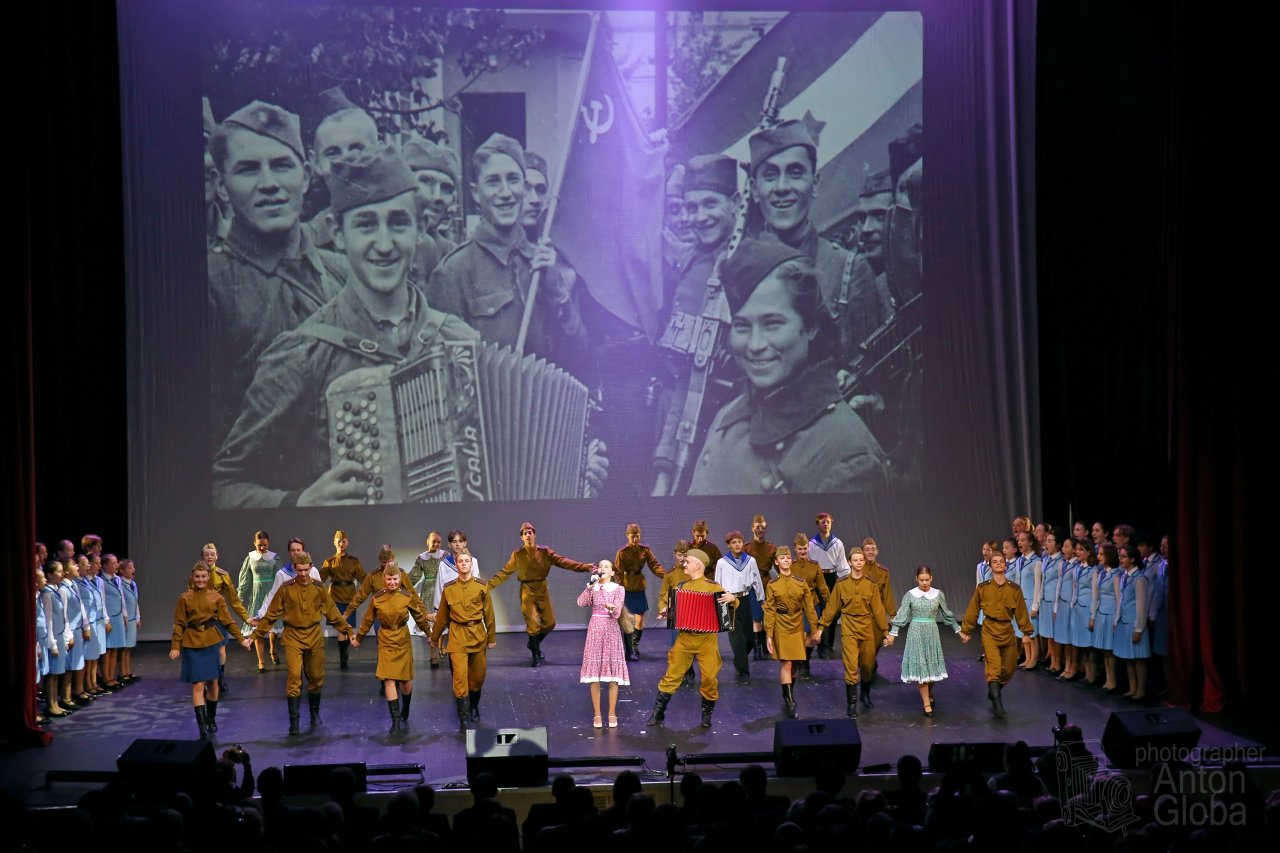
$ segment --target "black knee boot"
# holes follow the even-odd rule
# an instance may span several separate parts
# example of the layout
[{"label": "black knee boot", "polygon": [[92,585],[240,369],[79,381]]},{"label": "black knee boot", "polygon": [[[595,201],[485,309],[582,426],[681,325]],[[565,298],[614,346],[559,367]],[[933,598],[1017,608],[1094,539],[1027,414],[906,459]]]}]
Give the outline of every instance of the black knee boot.
[{"label": "black knee boot", "polygon": [[856,718],[858,714],[857,709],[858,685],[845,683],[847,705],[846,712],[846,716],[850,718]]},{"label": "black knee boot", "polygon": [[540,652],[541,634],[530,634],[527,643],[527,647],[531,652],[531,666],[536,668],[540,666],[542,661],[542,656]]},{"label": "black knee boot", "polygon": [[391,699],[393,700],[387,700],[387,704],[391,720],[391,724],[388,733],[393,734],[397,733],[400,729],[400,714],[401,712],[399,700]]},{"label": "black knee boot", "polygon": [[407,725],[409,717],[409,712],[412,698],[412,694],[408,693],[402,693],[400,697],[400,718],[403,724],[402,729],[407,730]]},{"label": "black knee boot", "polygon": [[289,717],[289,735],[297,735],[300,733],[300,716],[301,696],[287,697]]},{"label": "black knee boot", "polygon": [[658,691],[651,716],[647,721],[645,725],[661,725],[665,719],[665,711],[671,699],[673,694]]},{"label": "black knee boot", "polygon": [[229,693],[228,687],[225,678],[225,665],[220,663],[218,681],[220,693],[221,694]]},{"label": "black knee boot", "polygon": [[216,715],[218,703],[216,701],[206,700],[205,708],[206,714],[207,730],[211,735],[217,732]]},{"label": "black knee boot", "polygon": [[455,702],[456,712],[459,723],[459,733],[466,733],[469,714],[468,697],[455,697]]},{"label": "black knee boot", "polygon": [[340,671],[347,671],[349,664],[349,651],[350,641],[339,639],[338,644],[340,663]]},{"label": "black knee boot", "polygon": [[321,694],[318,692],[308,694],[309,710],[309,720],[312,727],[323,724],[323,720],[320,714]]},{"label": "black knee boot", "polygon": [[633,633],[633,643],[634,659],[638,661],[640,658],[638,648],[642,638],[643,630],[638,628]]},{"label": "black knee boot", "polygon": [[860,683],[861,697],[861,701],[864,707],[869,710],[874,706],[871,699],[871,685],[869,680]]},{"label": "black knee boot", "polygon": [[199,740],[208,738],[207,715],[206,706],[194,706],[194,713],[197,723]]},{"label": "black knee boot", "polygon": [[786,683],[781,685],[782,694],[784,703],[783,709],[785,716],[791,719],[796,719],[798,716],[797,708],[794,696],[794,684]]},{"label": "black knee boot", "polygon": [[991,683],[989,690],[989,695],[993,705],[993,712],[995,717],[1003,718],[1007,715],[1002,700],[1002,689],[1004,685],[997,681]]},{"label": "black knee boot", "polygon": [[478,722],[480,718],[479,707],[481,690],[469,691],[468,718],[470,722]]},{"label": "black knee boot", "polygon": [[710,728],[712,724],[712,715],[715,705],[715,701],[703,698],[701,705],[701,726],[704,728]]}]

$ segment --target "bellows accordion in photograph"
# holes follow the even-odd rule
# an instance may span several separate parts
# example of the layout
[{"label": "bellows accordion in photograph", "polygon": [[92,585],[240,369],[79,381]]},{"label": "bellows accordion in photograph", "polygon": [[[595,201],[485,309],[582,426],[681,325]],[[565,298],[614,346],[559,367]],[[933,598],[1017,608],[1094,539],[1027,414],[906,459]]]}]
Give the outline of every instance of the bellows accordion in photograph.
[{"label": "bellows accordion in photograph", "polygon": [[413,363],[355,369],[333,380],[326,392],[331,458],[334,463],[344,458],[362,464],[366,473],[366,503],[401,503],[574,498],[583,496],[589,395],[585,386],[567,372],[532,355],[518,355],[509,348],[471,342],[447,342]]}]

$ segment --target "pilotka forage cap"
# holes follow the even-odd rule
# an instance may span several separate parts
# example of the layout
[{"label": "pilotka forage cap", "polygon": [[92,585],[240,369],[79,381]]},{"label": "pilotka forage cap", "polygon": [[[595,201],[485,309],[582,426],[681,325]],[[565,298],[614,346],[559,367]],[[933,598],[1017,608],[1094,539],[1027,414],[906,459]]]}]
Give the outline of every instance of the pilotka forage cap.
[{"label": "pilotka forage cap", "polygon": [[705,568],[709,565],[710,561],[708,554],[700,549],[694,548],[685,552],[686,559],[692,558],[696,560]]},{"label": "pilotka forage cap", "polygon": [[863,187],[859,194],[860,198],[871,197],[883,193],[892,192],[893,186],[890,175],[889,170],[879,170],[869,175],[866,179]]},{"label": "pilotka forage cap", "polygon": [[536,170],[540,172],[549,179],[550,175],[547,162],[541,155],[531,151],[524,151],[524,157],[526,170]]},{"label": "pilotka forage cap", "polygon": [[325,178],[330,197],[330,208],[333,213],[340,214],[358,207],[387,200],[404,193],[416,190],[417,182],[412,172],[394,151],[386,149],[370,157],[354,161],[337,161],[331,164],[331,173]]},{"label": "pilotka forage cap", "polygon": [[804,119],[784,121],[774,127],[757,132],[749,138],[750,168],[752,175],[764,161],[778,153],[792,147],[803,146],[815,152],[818,146],[818,137],[822,123],[818,122],[809,114]]},{"label": "pilotka forage cap", "polygon": [[731,196],[738,192],[737,171],[737,162],[732,158],[724,155],[712,154],[695,156],[687,162],[683,182],[683,191],[708,190]]},{"label": "pilotka forage cap", "polygon": [[720,272],[721,281],[731,313],[736,314],[750,297],[760,282],[782,263],[795,259],[805,259],[804,253],[785,244],[773,237],[766,236],[744,240],[735,253],[723,262]]},{"label": "pilotka forage cap", "polygon": [[290,148],[297,154],[300,160],[305,161],[298,116],[278,106],[261,101],[256,100],[234,112],[224,120],[223,125],[232,127],[241,128],[278,141]]},{"label": "pilotka forage cap", "polygon": [[404,143],[401,149],[401,157],[409,168],[414,171],[431,170],[449,175],[455,183],[459,182],[461,172],[459,159],[452,149],[415,135]]},{"label": "pilotka forage cap", "polygon": [[527,168],[523,149],[518,141],[501,133],[494,133],[480,146],[476,150],[477,155],[483,152],[491,154],[504,154],[512,158],[520,168],[523,173]]}]

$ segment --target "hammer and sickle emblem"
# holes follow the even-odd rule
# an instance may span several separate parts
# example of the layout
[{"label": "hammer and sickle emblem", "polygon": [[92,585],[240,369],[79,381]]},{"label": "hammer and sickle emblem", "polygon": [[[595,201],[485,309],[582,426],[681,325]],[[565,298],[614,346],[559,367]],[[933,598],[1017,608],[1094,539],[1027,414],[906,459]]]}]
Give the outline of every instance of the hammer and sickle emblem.
[{"label": "hammer and sickle emblem", "polygon": [[[604,104],[594,99],[590,101],[591,110],[589,114],[586,105],[581,106],[580,110],[583,121],[590,133],[590,143],[595,144],[598,138],[610,130],[614,121],[614,106],[609,94],[604,94]],[[607,106],[607,117],[602,121],[600,116],[601,112]]]}]

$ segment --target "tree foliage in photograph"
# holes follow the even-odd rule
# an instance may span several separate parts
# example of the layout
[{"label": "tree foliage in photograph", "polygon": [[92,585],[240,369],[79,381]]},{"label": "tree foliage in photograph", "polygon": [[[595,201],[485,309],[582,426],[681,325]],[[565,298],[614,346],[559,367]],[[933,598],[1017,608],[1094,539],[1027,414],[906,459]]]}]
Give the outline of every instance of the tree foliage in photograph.
[{"label": "tree foliage in photograph", "polygon": [[[421,83],[438,75],[441,59],[457,64],[468,84],[484,74],[515,64],[525,64],[545,36],[539,28],[514,29],[502,10],[325,6],[265,3],[255,7],[238,7],[235,15],[215,18],[207,29],[206,90],[218,119],[255,98],[274,102],[302,115],[305,123],[309,105],[319,92],[336,86],[373,115],[383,133],[392,133],[411,124],[431,138],[439,139],[443,131],[422,115],[437,107]],[[445,92],[444,107],[456,110],[455,92]]]},{"label": "tree foliage in photograph", "polygon": [[751,35],[728,41],[722,35],[724,16],[717,12],[711,22],[703,12],[673,13],[669,19],[668,41],[669,49],[668,92],[668,114],[676,125],[688,113],[704,94],[722,78],[741,55]]}]

